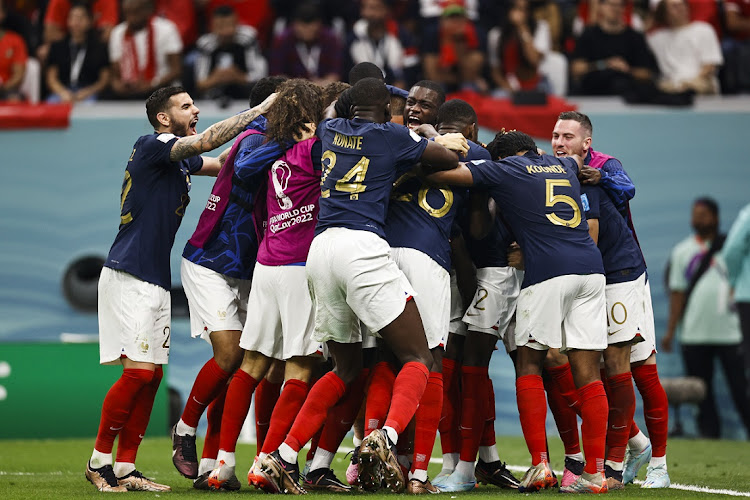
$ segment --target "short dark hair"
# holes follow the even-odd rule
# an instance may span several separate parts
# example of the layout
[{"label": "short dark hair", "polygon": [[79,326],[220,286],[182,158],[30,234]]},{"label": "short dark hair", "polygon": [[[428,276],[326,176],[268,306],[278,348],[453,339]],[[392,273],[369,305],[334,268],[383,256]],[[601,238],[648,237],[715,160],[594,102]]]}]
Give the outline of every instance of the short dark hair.
[{"label": "short dark hair", "polygon": [[172,96],[188,92],[181,86],[168,86],[166,87],[162,87],[154,91],[146,100],[146,111],[148,119],[151,124],[155,129],[161,125],[157,119],[157,114],[166,111],[169,107],[169,101]]},{"label": "short dark hair", "polygon": [[411,87],[419,87],[426,88],[432,90],[437,93],[438,97],[438,106],[442,105],[446,101],[445,92],[442,86],[437,82],[430,80],[420,80]]},{"label": "short dark hair", "polygon": [[704,197],[700,197],[696,199],[693,203],[694,206],[699,204],[704,206],[709,209],[715,217],[719,218],[719,206],[715,199],[705,196]]},{"label": "short dark hair", "polygon": [[348,74],[348,81],[350,85],[354,85],[360,80],[368,77],[377,78],[383,81],[385,81],[382,69],[370,62],[362,62],[352,67]]},{"label": "short dark hair", "polygon": [[280,85],[288,79],[287,77],[278,75],[276,76],[270,76],[262,78],[256,82],[251,91],[249,101],[250,107],[254,107],[260,104],[269,96],[277,90]]},{"label": "short dark hair", "polygon": [[558,120],[572,120],[580,123],[583,128],[588,132],[589,136],[593,136],[593,126],[591,121],[589,117],[585,114],[581,113],[577,111],[567,111],[559,113]]},{"label": "short dark hair", "polygon": [[477,122],[477,116],[474,108],[465,101],[460,99],[452,99],[442,104],[438,111],[437,122],[441,123],[462,124],[466,125]]},{"label": "short dark hair", "polygon": [[292,20],[305,23],[309,23],[322,20],[319,2],[312,0],[308,1],[305,1],[299,4],[292,15]]},{"label": "short dark hair", "polygon": [[[93,12],[92,8],[91,3],[84,0],[75,0],[71,2],[70,11],[74,8],[80,8],[84,10],[87,14],[90,19],[93,19]],[[0,0],[0,3],[4,3],[4,1]]]},{"label": "short dark hair", "polygon": [[228,17],[236,14],[234,8],[229,5],[221,5],[214,9],[212,13],[212,17]]},{"label": "short dark hair", "polygon": [[389,99],[390,95],[384,82],[376,78],[368,77],[358,81],[352,88],[350,96],[352,105],[357,106],[375,106]]},{"label": "short dark hair", "polygon": [[501,159],[515,155],[521,151],[537,150],[537,147],[533,139],[527,134],[516,130],[506,132],[503,128],[487,146],[487,148],[493,160]]}]

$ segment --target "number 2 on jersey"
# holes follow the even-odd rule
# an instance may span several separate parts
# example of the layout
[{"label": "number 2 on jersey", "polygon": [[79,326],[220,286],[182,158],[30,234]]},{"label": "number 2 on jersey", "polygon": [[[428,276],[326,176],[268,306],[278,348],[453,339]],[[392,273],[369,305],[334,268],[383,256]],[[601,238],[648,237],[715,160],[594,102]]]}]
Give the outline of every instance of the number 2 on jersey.
[{"label": "number 2 on jersey", "polygon": [[569,205],[573,211],[573,217],[568,220],[563,219],[554,213],[546,214],[546,217],[554,224],[574,228],[578,226],[581,222],[581,212],[577,203],[569,196],[554,193],[555,187],[571,187],[570,181],[566,179],[546,179],[546,194],[545,207],[552,207],[559,203],[563,203]]}]

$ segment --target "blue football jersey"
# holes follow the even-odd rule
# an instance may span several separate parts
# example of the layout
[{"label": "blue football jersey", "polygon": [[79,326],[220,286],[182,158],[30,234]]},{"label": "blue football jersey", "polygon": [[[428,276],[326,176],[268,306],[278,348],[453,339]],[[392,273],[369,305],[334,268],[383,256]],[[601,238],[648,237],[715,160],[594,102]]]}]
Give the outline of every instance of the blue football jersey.
[{"label": "blue football jersey", "polygon": [[[468,195],[468,189],[454,186],[429,184],[419,179],[414,172],[407,172],[397,179],[394,185],[385,226],[386,239],[391,247],[399,247],[412,248],[423,252],[449,271],[451,266],[450,255],[450,239],[451,229],[457,213],[464,203]],[[491,159],[489,152],[484,148],[469,141],[469,151],[462,161],[485,159]]]},{"label": "blue football jersey", "polygon": [[578,168],[575,160],[568,158],[558,158],[548,155],[539,155],[531,151],[522,156],[511,156],[497,162],[483,161],[467,163],[476,186],[486,186],[520,245],[524,256],[525,272],[522,288],[562,275],[604,274],[601,255],[588,233],[588,226],[581,206],[580,185],[577,178]]},{"label": "blue football jersey", "polygon": [[170,152],[178,137],[171,134],[153,134],[142,136],[136,141],[127,164],[121,192],[121,208],[119,229],[104,266],[130,273],[142,280],[162,287],[168,290],[171,288],[170,252],[190,198],[190,175],[202,169],[203,161],[198,155],[175,163],[169,160]]},{"label": "blue football jersey", "polygon": [[620,214],[607,192],[599,185],[582,185],[581,202],[587,219],[598,219],[599,223],[598,246],[601,252],[607,283],[617,283],[635,280],[646,271],[645,263],[642,253],[624,219]]},{"label": "blue football jersey", "polygon": [[197,264],[227,276],[243,279],[251,279],[255,264],[259,245],[254,214],[254,208],[259,192],[266,184],[267,170],[287,150],[275,141],[264,142],[267,138],[261,134],[253,134],[243,138],[235,159],[231,190],[228,205],[215,235],[201,248],[196,247],[188,241],[183,252],[183,257]]},{"label": "blue football jersey", "polygon": [[396,178],[414,166],[427,146],[427,140],[420,137],[406,127],[392,123],[375,123],[367,120],[334,118],[322,121],[317,131],[322,143],[322,165],[320,210],[316,227],[316,235],[330,227],[341,227],[350,229],[371,231],[384,238],[384,226],[392,186]]},{"label": "blue football jersey", "polygon": [[493,222],[489,232],[483,239],[476,239],[472,237],[468,229],[464,229],[463,234],[470,257],[475,267],[479,269],[490,267],[508,267],[507,250],[511,243],[515,241],[515,237],[503,221],[501,217],[497,216]]}]

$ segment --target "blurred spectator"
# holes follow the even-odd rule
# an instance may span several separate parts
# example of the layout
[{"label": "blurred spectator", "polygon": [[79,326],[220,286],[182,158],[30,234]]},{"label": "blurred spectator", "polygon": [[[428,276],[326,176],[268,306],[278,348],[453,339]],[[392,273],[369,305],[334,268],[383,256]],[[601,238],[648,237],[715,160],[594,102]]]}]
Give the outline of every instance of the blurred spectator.
[{"label": "blurred spectator", "polygon": [[115,97],[129,99],[138,99],[146,97],[156,88],[170,84],[179,77],[181,69],[181,59],[182,43],[176,26],[171,21],[158,17],[154,17],[154,6],[152,0],[124,0],[123,7],[124,22],[116,26],[112,31],[109,43],[109,55],[112,67],[112,90]]},{"label": "blurred spectator", "polygon": [[361,17],[353,26],[347,38],[348,52],[348,60],[347,69],[363,62],[372,62],[385,72],[386,82],[401,88],[407,88],[417,80],[419,68],[419,56],[409,34],[394,20],[389,17],[389,0],[361,0]]},{"label": "blurred spectator", "polygon": [[39,20],[41,14],[40,1],[34,0],[4,0],[5,19],[1,26],[22,36],[26,44],[27,51],[30,55],[34,53],[41,40],[41,24]]},{"label": "blurred spectator", "polygon": [[[69,11],[71,7],[71,0],[49,0],[44,18],[44,42],[47,44],[63,39],[66,33],[66,29]],[[119,22],[119,6],[117,0],[89,0],[88,2],[91,6],[95,26],[100,30],[103,40],[107,41],[111,31]]]},{"label": "blurred spectator", "polygon": [[[254,27],[258,33],[258,37],[262,44],[266,47],[271,38],[271,31],[275,18],[271,0],[195,0],[200,9],[205,9],[205,19],[210,19],[214,10],[222,6],[229,6],[236,12],[240,24]],[[277,14],[281,15],[281,11],[277,10]]]},{"label": "blurred spectator", "polygon": [[271,74],[283,74],[291,78],[306,78],[316,83],[324,84],[341,79],[342,63],[341,57],[342,51],[341,43],[331,30],[323,26],[321,13],[316,3],[307,2],[300,5],[294,12],[291,25],[274,39],[270,57]]},{"label": "blurred spectator", "polygon": [[22,97],[20,92],[20,88],[24,78],[28,56],[26,45],[22,37],[18,34],[8,30],[3,27],[6,16],[4,4],[0,0],[0,101],[20,101]]},{"label": "blurred spectator", "polygon": [[600,0],[597,13],[598,19],[597,24],[587,27],[577,42],[575,50],[572,56],[571,73],[575,93],[586,95],[622,95],[631,91],[635,83],[655,81],[657,70],[656,62],[643,35],[627,25],[625,14],[626,0]]},{"label": "blurred spectator", "polygon": [[502,27],[492,28],[488,34],[488,56],[493,84],[503,93],[510,93],[522,90],[541,90],[559,95],[565,95],[567,88],[567,61],[563,55],[551,51],[551,39],[549,26],[545,20],[536,20],[531,13],[528,0],[511,0],[509,9]]},{"label": "blurred spectator", "polygon": [[735,92],[739,90],[750,90],[750,0],[725,0],[726,26],[729,37],[724,39],[724,54],[726,62],[723,81],[728,92]]},{"label": "blurred spectator", "polygon": [[559,3],[553,0],[530,0],[530,7],[534,18],[538,21],[542,21],[546,23],[549,29],[551,42],[550,46],[551,50],[562,54],[563,24],[562,12]]},{"label": "blurred spectator", "polygon": [[68,34],[64,40],[53,43],[50,49],[48,64],[46,70],[46,81],[51,94],[47,100],[51,102],[69,102],[94,101],[103,90],[107,88],[110,78],[109,58],[106,44],[99,39],[98,35],[93,29],[93,18],[89,6],[83,2],[75,2],[68,13],[67,28]]},{"label": "blurred spectator", "polygon": [[740,211],[727,236],[721,255],[726,264],[728,280],[734,292],[733,296],[739,317],[743,340],[743,347],[745,371],[750,375],[750,203]]},{"label": "blurred spectator", "polygon": [[253,83],[268,75],[268,65],[261,52],[255,29],[249,26],[239,24],[235,11],[230,6],[221,6],[214,10],[211,19],[211,32],[200,37],[197,43],[198,55],[195,65],[195,75],[197,88],[205,97],[214,98],[224,97],[247,100]]},{"label": "blurred spectator", "polygon": [[[578,4],[575,18],[573,22],[573,33],[576,37],[580,37],[586,28],[590,26],[594,26],[599,23],[601,6],[608,0],[581,0]],[[645,28],[645,21],[634,8],[634,0],[626,0],[623,7],[624,22],[636,31],[643,32]]]},{"label": "blurred spectator", "polygon": [[[711,25],[718,38],[721,39],[723,35],[723,30],[720,4],[727,0],[687,0],[691,21],[702,21]],[[650,22],[646,22],[646,31],[664,26],[654,17]],[[657,9],[660,0],[649,0],[652,12]]]},{"label": "blurred spectator", "polygon": [[424,78],[441,83],[448,90],[467,88],[483,92],[488,89],[487,82],[481,77],[484,63],[485,43],[475,25],[467,16],[467,10],[462,0],[447,0],[435,32],[424,33],[422,39],[422,57]]},{"label": "blurred spectator", "polygon": [[662,27],[648,35],[647,40],[656,58],[662,76],[660,87],[667,92],[675,92],[692,91],[704,94],[714,94],[719,92],[717,69],[723,62],[721,50],[716,34],[709,24],[701,21],[690,21],[690,13],[686,0],[662,0],[658,5],[654,15],[655,22]]},{"label": "blurred spectator", "polygon": [[193,0],[156,0],[155,5],[156,15],[172,21],[177,27],[184,47],[187,48],[192,46],[196,41],[198,34],[195,6]]}]

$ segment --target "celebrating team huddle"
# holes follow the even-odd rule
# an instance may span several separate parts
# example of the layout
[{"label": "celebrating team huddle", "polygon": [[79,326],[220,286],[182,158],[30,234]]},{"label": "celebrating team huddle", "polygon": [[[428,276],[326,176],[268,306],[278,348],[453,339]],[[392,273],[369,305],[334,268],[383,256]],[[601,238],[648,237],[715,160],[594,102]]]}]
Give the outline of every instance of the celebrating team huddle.
[{"label": "celebrating team huddle", "polygon": [[[552,133],[553,156],[540,152],[532,138],[520,131],[501,132],[486,146],[479,144],[476,112],[464,100],[447,100],[439,84],[421,80],[407,92],[384,84],[380,69],[366,62],[353,68],[349,84],[334,83],[324,89],[306,80],[262,79],[253,90],[248,110],[197,133],[198,109],[181,87],[159,88],[147,101],[147,114],[156,132],[138,139],[128,162],[122,191],[120,228],[99,281],[101,363],[122,363],[123,373],[104,399],[99,433],[85,475],[100,491],[170,491],[135,468],[136,452],[146,428],[170,344],[169,255],[189,197],[191,174],[218,176],[197,227],[184,249],[180,274],[189,303],[192,335],[209,342],[214,354],[198,373],[179,422],[172,428],[173,465],[199,489],[240,490],[234,449],[255,395],[257,455],[248,472],[248,484],[266,492],[304,494],[307,490],[430,493],[470,491],[480,482],[527,493],[557,486],[564,493],[604,493],[632,482],[643,465],[649,464],[642,487],[661,488],[670,484],[666,466],[667,400],[656,371],[653,317],[646,265],[637,241],[628,204],[636,190],[618,160],[591,149],[592,123],[579,112],[562,112]],[[519,481],[508,471],[495,446],[495,396],[487,368],[498,338],[515,365],[517,406],[532,465]],[[560,479],[550,470],[545,421],[549,403],[565,449],[565,471]],[[337,449],[353,426],[355,449],[344,482],[330,468]],[[635,425],[634,379],[643,398],[649,439]],[[442,471],[430,480],[427,471],[438,429],[443,457]],[[200,459],[196,447],[196,429],[204,412],[209,424]],[[199,156],[237,137],[234,144],[217,158]],[[297,466],[300,449],[313,441],[304,471]],[[111,450],[119,434],[115,464]]]}]

